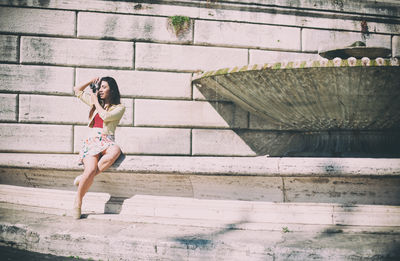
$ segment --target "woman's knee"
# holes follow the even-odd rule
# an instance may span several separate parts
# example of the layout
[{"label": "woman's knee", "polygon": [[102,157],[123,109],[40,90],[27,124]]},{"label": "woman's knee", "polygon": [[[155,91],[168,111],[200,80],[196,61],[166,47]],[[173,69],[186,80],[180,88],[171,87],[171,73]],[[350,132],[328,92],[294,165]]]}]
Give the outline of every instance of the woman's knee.
[{"label": "woman's knee", "polygon": [[119,146],[118,145],[114,145],[110,147],[106,150],[105,154],[107,154],[111,156],[111,157],[115,159],[118,158],[121,153],[121,150]]},{"label": "woman's knee", "polygon": [[98,162],[98,158],[96,157],[91,157],[84,160],[84,176],[95,176],[97,172],[98,168],[97,164]]},{"label": "woman's knee", "polygon": [[97,167],[95,168],[85,169],[83,175],[87,177],[92,177],[96,176],[97,172]]}]

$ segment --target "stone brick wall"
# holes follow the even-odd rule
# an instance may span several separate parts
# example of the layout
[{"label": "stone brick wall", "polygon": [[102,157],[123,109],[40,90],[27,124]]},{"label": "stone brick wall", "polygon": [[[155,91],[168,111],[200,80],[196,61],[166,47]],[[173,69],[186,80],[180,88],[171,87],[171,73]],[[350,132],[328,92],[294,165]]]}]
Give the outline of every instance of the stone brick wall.
[{"label": "stone brick wall", "polygon": [[[366,39],[367,45],[391,48],[393,56],[400,57],[400,3],[394,0],[362,1],[351,0],[335,1],[288,0],[190,1],[158,1],[155,5],[147,1],[116,1],[94,0],[87,1],[59,0],[36,1],[0,0],[0,152],[69,153],[78,153],[81,139],[85,136],[88,108],[72,96],[72,87],[96,76],[114,76],[118,83],[127,109],[116,134],[117,140],[126,154],[151,155],[188,155],[251,156],[266,154],[265,146],[273,146],[279,126],[274,126],[260,119],[221,97],[212,90],[199,90],[191,84],[191,75],[195,71],[287,60],[301,60],[318,59],[317,50],[331,46],[347,46],[355,41]],[[168,22],[168,16],[181,15],[190,17],[190,25],[187,31],[177,37]],[[367,21],[368,33],[362,34],[361,21]]]}]

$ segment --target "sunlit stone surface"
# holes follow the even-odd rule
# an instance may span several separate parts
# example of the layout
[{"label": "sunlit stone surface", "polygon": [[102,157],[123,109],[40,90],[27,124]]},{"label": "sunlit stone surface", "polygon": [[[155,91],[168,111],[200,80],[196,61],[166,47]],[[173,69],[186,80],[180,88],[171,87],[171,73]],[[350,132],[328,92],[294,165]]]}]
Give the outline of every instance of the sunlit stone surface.
[{"label": "sunlit stone surface", "polygon": [[[219,93],[237,103],[247,110],[260,116],[267,122],[274,123],[282,131],[297,131],[305,135],[312,132],[314,138],[306,140],[302,138],[297,141],[288,138],[281,153],[285,155],[310,155],[324,152],[325,155],[343,155],[361,156],[374,155],[378,150],[381,155],[395,155],[399,154],[400,107],[400,68],[398,59],[368,58],[357,59],[352,57],[347,59],[335,58],[331,60],[326,59],[307,62],[288,62],[230,68],[206,72],[194,76],[193,80],[201,92],[203,86],[214,89]],[[324,139],[319,138],[319,133],[323,133]],[[329,138],[332,131],[335,137]],[[329,140],[329,142],[319,142],[322,140]]]}]

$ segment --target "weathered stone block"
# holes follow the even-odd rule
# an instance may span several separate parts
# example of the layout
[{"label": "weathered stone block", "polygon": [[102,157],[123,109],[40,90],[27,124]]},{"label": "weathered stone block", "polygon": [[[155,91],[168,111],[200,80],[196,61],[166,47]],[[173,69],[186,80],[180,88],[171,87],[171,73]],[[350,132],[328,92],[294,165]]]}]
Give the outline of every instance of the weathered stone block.
[{"label": "weathered stone block", "polygon": [[201,199],[232,200],[264,201],[273,202],[283,202],[282,181],[281,177],[272,177],[264,178],[266,177],[243,176],[211,176],[191,175],[190,178],[193,189],[193,197]]},{"label": "weathered stone block", "polygon": [[47,10],[41,9],[19,8],[0,7],[0,17],[2,17],[2,23],[0,23],[0,31],[6,32],[17,33],[40,34],[46,34],[68,36],[73,36],[75,33],[75,12],[69,11]]},{"label": "weathered stone block", "polygon": [[[284,3],[279,1],[279,6],[284,6],[287,12],[276,12],[278,9],[266,7],[265,9],[260,6],[256,7],[258,11],[247,10],[242,6],[241,10],[235,10],[232,8],[221,8],[218,2],[218,7],[204,8],[199,10],[198,18],[205,19],[211,19],[221,21],[236,21],[277,25],[292,26],[310,28],[332,29],[339,30],[360,31],[362,21],[359,17],[351,21],[347,14],[343,12],[343,8],[332,8],[332,4],[328,1],[322,1],[318,3],[314,1],[297,1],[296,3],[292,1]],[[349,12],[358,12],[362,9],[364,14],[373,14],[384,15],[385,12],[388,15],[394,15],[392,12],[398,8],[381,8],[380,4],[372,5],[368,4],[368,2],[352,1],[353,3],[349,5],[345,3],[345,6],[349,6],[355,3],[362,5],[367,3],[368,6],[353,6],[347,10],[352,10]],[[378,33],[388,33],[397,34],[399,31],[399,25],[382,22],[376,22],[368,21],[369,32]],[[311,13],[299,15],[302,11],[293,5],[298,3],[300,8],[315,8],[325,11],[316,13]],[[326,13],[327,10],[338,10],[332,18],[332,14]],[[270,1],[271,4],[276,4],[278,2]],[[317,8],[315,4],[320,4]],[[288,7],[293,9],[286,9]]]},{"label": "weathered stone block", "polygon": [[24,124],[0,124],[0,151],[21,152],[47,152],[70,153],[72,152],[72,126],[66,125],[62,126],[52,125]]},{"label": "weathered stone block", "polygon": [[149,154],[158,155],[162,154],[167,155],[190,155],[191,140],[190,137],[190,129],[161,128],[133,128],[123,127],[121,128],[117,128],[116,135],[116,140],[117,142],[125,153],[134,154]]},{"label": "weathered stone block", "polygon": [[0,94],[0,121],[17,121],[17,95],[15,94]]},{"label": "weathered stone block", "polygon": [[[139,128],[117,127],[115,135],[116,141],[124,153],[131,154],[141,154],[188,155],[190,154],[190,129],[158,128]],[[82,141],[90,135],[90,128],[83,126],[75,126],[74,133],[74,152],[78,153],[82,145]]]},{"label": "weathered stone block", "polygon": [[[375,177],[364,177],[356,178],[354,177],[350,179],[345,177],[284,177],[286,202],[317,202],[331,203],[354,204],[398,204],[400,192],[400,179],[395,177],[383,179]],[[372,198],[374,202],[370,202]]]},{"label": "weathered stone block", "polygon": [[96,37],[117,39],[126,40],[139,40],[152,41],[175,42],[190,42],[192,39],[192,31],[190,27],[186,33],[177,37],[168,23],[168,18],[147,16],[121,15],[114,14],[94,13],[80,12],[78,15],[78,37]]},{"label": "weathered stone block", "polygon": [[220,45],[235,46],[254,47],[269,48],[291,50],[300,50],[300,28],[264,25],[228,22],[200,21],[195,22],[194,39],[195,44],[203,44]]},{"label": "weathered stone block", "polygon": [[350,206],[342,205],[340,206],[334,205],[333,221],[335,225],[344,225],[344,224],[352,226],[397,226],[397,228],[400,224],[400,220],[399,216],[400,212],[398,206],[388,206],[384,205],[371,207],[370,205],[364,205]]},{"label": "weathered stone block", "polygon": [[[321,30],[307,29],[302,29],[302,51],[313,51],[324,50],[332,48],[340,48],[345,47],[350,45],[356,41],[361,41],[362,37],[361,33],[350,32],[336,31]],[[366,45],[370,47],[382,47],[391,48],[391,43],[390,35],[369,34],[366,39]]]},{"label": "weathered stone block", "polygon": [[255,156],[256,154],[251,148],[250,146],[246,144],[244,140],[232,130],[215,130],[193,129],[193,136],[192,155],[213,155],[236,156]]},{"label": "weathered stone block", "polygon": [[[123,153],[130,154],[141,154],[188,155],[190,154],[190,129],[158,128],[139,128],[117,127],[115,135],[117,144],[120,146]],[[91,129],[85,126],[75,126],[74,133],[74,152],[78,153],[82,145],[82,141],[88,137],[91,133]]]},{"label": "weathered stone block", "polygon": [[73,81],[74,75],[74,68],[40,66],[20,65],[4,64],[0,64],[0,71],[1,75],[0,80],[0,90],[4,91],[38,93],[68,94],[72,94]]},{"label": "weathered stone block", "polygon": [[[20,95],[19,108],[19,118],[21,122],[35,122],[58,123],[87,124],[88,120],[89,106],[88,106],[75,97],[50,96],[36,95]],[[120,124],[131,125],[133,124],[133,101],[130,99],[122,99],[122,103],[126,106],[126,110]]]},{"label": "weathered stone block", "polygon": [[225,48],[196,46],[174,45],[140,43],[136,43],[136,48],[135,65],[136,69],[169,70],[186,71],[209,70],[235,66],[236,65],[247,65],[247,50],[241,49]]},{"label": "weathered stone block", "polygon": [[18,60],[18,38],[17,36],[5,35],[0,35],[0,61],[11,62],[17,62]]},{"label": "weathered stone block", "polygon": [[133,64],[133,43],[113,41],[90,40],[70,39],[35,37],[22,37],[22,43],[21,62],[24,63],[51,64],[81,66],[106,67],[111,67],[132,68]]},{"label": "weathered stone block", "polygon": [[272,51],[254,50],[250,50],[249,53],[249,63],[252,64],[258,64],[271,63],[287,61],[300,61],[317,60],[321,58],[318,54],[303,53],[287,52]]},{"label": "weathered stone block", "polygon": [[393,36],[392,41],[392,57],[398,57],[399,59],[400,55],[400,36]]},{"label": "weathered stone block", "polygon": [[20,95],[19,100],[19,118],[21,122],[53,123],[85,124],[88,120],[88,113],[89,107],[74,97],[53,96],[33,95]]},{"label": "weathered stone block", "polygon": [[[309,28],[317,28],[333,30],[361,31],[362,25],[363,20],[358,20],[356,19],[352,20],[345,18],[346,14],[342,13],[338,15],[333,19],[329,15],[326,17],[305,16],[301,16],[287,15],[286,18],[290,18],[285,21],[281,19],[280,23],[285,25],[290,23],[291,25]],[[374,22],[368,21],[367,23],[368,31],[375,33],[395,33],[400,30],[400,26],[397,24],[387,24],[380,22]],[[276,15],[275,18],[285,18],[282,16]],[[278,22],[278,20],[274,23]]]},{"label": "weathered stone block", "polygon": [[[144,2],[137,4],[132,4],[132,2],[118,1],[111,1],[93,0],[89,2],[63,1],[64,2],[54,1],[30,1],[8,0],[7,5],[40,7],[47,8],[59,8],[71,10],[85,10],[106,12],[164,16],[181,15],[185,15],[190,17],[208,19],[238,21],[249,21],[257,23],[301,25],[307,21],[304,15],[300,16],[298,20],[289,18],[305,9],[311,9],[310,17],[317,11],[323,10],[323,12],[318,12],[319,16],[326,17],[333,20],[330,11],[335,13],[335,17],[344,12],[348,20],[348,13],[358,13],[363,10],[362,14],[391,16],[396,17],[399,13],[394,1],[387,1],[387,4],[379,4],[379,2],[357,1],[356,0],[347,2],[335,1],[317,1],[319,2],[305,0],[293,2],[292,0],[282,0],[278,2],[274,0],[265,0],[257,1],[239,0],[232,2],[205,3],[199,9],[199,3],[190,1],[179,4],[148,4]],[[278,10],[283,10],[278,7],[284,7],[284,15]],[[316,23],[317,26],[325,26],[320,23]]]},{"label": "weathered stone block", "polygon": [[156,100],[147,100],[137,99],[135,102],[134,126],[168,126],[172,127],[176,126],[181,127],[216,127],[227,128],[235,126],[244,128],[247,127],[247,113],[239,113],[235,116],[235,110],[237,107],[230,103],[210,103],[198,101],[178,101]]},{"label": "weathered stone block", "polygon": [[96,77],[106,76],[110,76],[116,79],[122,96],[150,98],[164,98],[187,99],[191,99],[191,74],[187,73],[154,72],[146,71],[107,70],[96,69],[77,69],[76,83],[77,85],[88,81]]}]

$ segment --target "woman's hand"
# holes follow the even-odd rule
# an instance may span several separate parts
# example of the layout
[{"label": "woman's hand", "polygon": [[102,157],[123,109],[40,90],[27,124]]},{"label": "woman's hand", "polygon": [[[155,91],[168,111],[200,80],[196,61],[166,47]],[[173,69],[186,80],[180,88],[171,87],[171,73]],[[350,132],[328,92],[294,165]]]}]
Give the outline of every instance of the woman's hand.
[{"label": "woman's hand", "polygon": [[93,78],[90,82],[94,84],[100,84],[100,77],[95,77],[97,78]]},{"label": "woman's hand", "polygon": [[97,89],[95,93],[91,93],[91,103],[95,105],[98,104],[99,104],[98,99],[98,91]]},{"label": "woman's hand", "polygon": [[82,91],[91,84],[93,84],[91,83],[97,84],[95,83],[100,84],[100,80],[101,78],[99,77],[95,77],[97,78],[94,78],[88,82],[84,84],[76,86],[73,87],[73,89],[75,93],[76,96],[80,91]]}]

